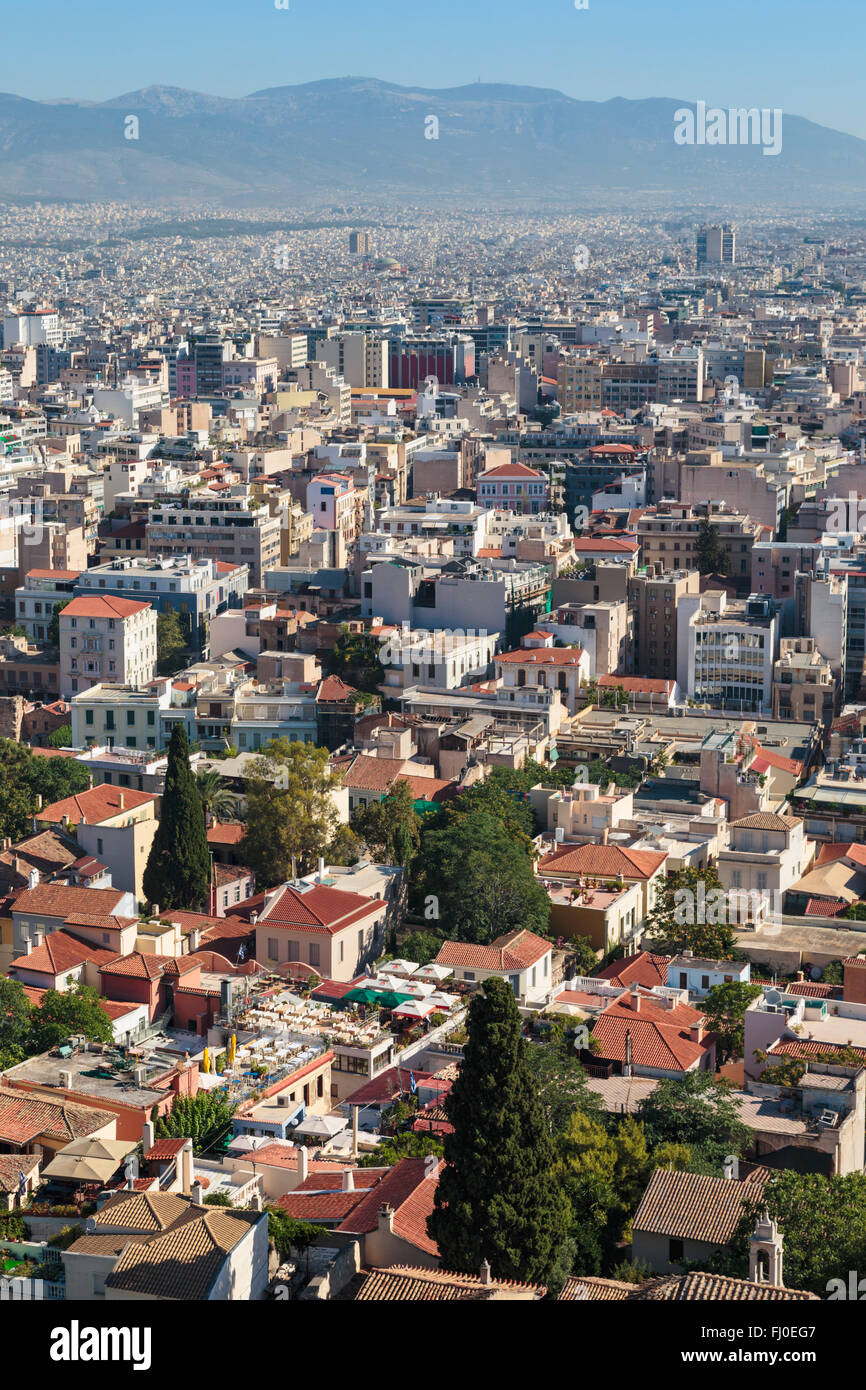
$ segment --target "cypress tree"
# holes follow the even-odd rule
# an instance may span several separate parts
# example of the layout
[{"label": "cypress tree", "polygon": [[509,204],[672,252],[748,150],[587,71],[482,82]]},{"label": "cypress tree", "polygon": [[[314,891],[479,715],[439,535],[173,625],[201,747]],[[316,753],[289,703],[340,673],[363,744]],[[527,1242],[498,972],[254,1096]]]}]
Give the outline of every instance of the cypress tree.
[{"label": "cypress tree", "polygon": [[181,724],[176,724],[169,743],[167,768],[159,823],[151,848],[143,878],[143,888],[148,900],[166,909],[198,909],[206,905],[210,886],[211,870],[203,807],[189,762],[189,745],[186,732]]},{"label": "cypress tree", "polygon": [[476,1273],[486,1258],[495,1277],[550,1284],[560,1271],[568,1240],[570,1205],[554,1172],[555,1152],[544,1117],[535,1095],[516,1000],[506,981],[493,977],[484,982],[470,1005],[468,1037],[460,1072],[444,1105],[454,1131],[444,1139],[444,1161],[427,1230],[438,1245],[443,1269]]}]

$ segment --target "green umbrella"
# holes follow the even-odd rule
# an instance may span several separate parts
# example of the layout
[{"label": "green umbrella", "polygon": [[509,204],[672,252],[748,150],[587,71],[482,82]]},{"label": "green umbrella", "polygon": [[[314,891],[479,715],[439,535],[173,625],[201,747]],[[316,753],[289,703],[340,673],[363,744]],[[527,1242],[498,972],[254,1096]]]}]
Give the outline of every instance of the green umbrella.
[{"label": "green umbrella", "polygon": [[350,991],[344,996],[344,1000],[348,1002],[368,1005],[378,1003],[381,997],[379,993],[367,988],[357,988]]},{"label": "green umbrella", "polygon": [[399,993],[394,991],[384,991],[378,994],[378,1001],[383,1008],[394,1009],[414,997],[410,994]]}]

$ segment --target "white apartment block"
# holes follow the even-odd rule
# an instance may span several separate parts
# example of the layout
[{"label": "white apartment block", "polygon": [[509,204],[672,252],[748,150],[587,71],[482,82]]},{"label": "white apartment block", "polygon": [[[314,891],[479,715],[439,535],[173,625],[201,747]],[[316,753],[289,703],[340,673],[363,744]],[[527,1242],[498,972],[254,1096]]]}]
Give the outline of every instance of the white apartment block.
[{"label": "white apartment block", "polygon": [[151,604],[113,596],[83,596],[72,600],[60,614],[60,694],[67,699],[103,682],[142,686],[153,678],[156,671],[157,649],[157,614]]}]

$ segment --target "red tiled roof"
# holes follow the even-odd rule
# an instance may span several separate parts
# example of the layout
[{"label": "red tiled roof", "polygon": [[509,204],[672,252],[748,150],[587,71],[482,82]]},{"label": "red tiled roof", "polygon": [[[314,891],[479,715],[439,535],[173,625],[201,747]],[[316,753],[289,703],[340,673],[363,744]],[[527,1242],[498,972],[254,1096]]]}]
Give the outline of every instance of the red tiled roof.
[{"label": "red tiled roof", "polygon": [[588,875],[611,879],[622,875],[624,879],[647,880],[663,865],[667,857],[666,852],[626,849],[619,846],[592,844],[588,843],[578,846],[569,846],[552,852],[539,861],[537,868],[538,873],[553,872],[574,875]]},{"label": "red tiled roof", "polygon": [[446,940],[435,959],[435,963],[455,967],[477,968],[495,971],[523,970],[531,966],[552,950],[551,943],[526,930],[519,930],[499,938],[489,946],[478,945]]},{"label": "red tiled roof", "polygon": [[119,905],[125,895],[120,890],[91,888],[63,885],[39,884],[18,894],[14,900],[13,911],[17,913],[42,914],[47,917],[69,919],[70,913],[88,914],[93,913],[111,915]]},{"label": "red tiled roof", "polygon": [[666,984],[667,966],[672,957],[657,955],[647,951],[641,951],[634,956],[612,962],[597,973],[596,978],[607,980],[612,984],[627,987],[635,984],[648,988]]},{"label": "red tiled roof", "polygon": [[349,700],[358,694],[357,689],[349,685],[336,675],[331,675],[322,680],[316,696],[317,702],[341,702]]},{"label": "red tiled roof", "polygon": [[249,915],[254,910],[259,911],[259,922],[265,922],[270,927],[300,928],[310,931],[326,931],[331,934],[342,931],[383,908],[385,903],[379,898],[371,898],[318,884],[300,891],[285,883],[274,901],[263,911],[268,894],[260,894],[238,906],[238,914]]},{"label": "red tiled roof", "polygon": [[72,825],[85,821],[90,824],[97,824],[156,800],[153,794],[127,788],[121,788],[106,784],[101,784],[87,791],[81,792],[51,804],[37,813],[37,820],[58,823],[66,817]]},{"label": "red tiled roof", "polygon": [[89,943],[80,940],[62,930],[48,934],[42,944],[31,951],[29,955],[19,956],[9,969],[21,968],[38,973],[57,976],[89,960],[99,966],[114,958],[114,952],[96,947]]},{"label": "red tiled roof", "polygon": [[207,827],[207,842],[214,845],[238,845],[245,837],[246,828],[244,824],[232,822],[217,822]]},{"label": "red tiled roof", "polygon": [[563,648],[528,648],[502,653],[495,657],[495,661],[505,664],[552,666],[579,666],[584,655],[584,648],[578,646]]},{"label": "red tiled roof", "polygon": [[112,618],[125,618],[150,607],[150,603],[131,600],[111,595],[93,595],[74,598],[63,610],[61,617]]}]

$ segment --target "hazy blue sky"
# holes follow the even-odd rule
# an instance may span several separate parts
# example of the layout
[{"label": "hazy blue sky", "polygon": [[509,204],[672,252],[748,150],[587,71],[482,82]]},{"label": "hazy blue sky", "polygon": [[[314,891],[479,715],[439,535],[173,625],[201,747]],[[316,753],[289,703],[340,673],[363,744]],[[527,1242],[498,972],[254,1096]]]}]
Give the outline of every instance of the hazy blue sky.
[{"label": "hazy blue sky", "polygon": [[725,0],[716,6],[697,0],[589,0],[589,9],[576,11],[573,0],[307,0],[289,0],[289,10],[277,10],[273,0],[110,0],[34,0],[3,5],[1,90],[32,98],[77,97],[99,100],[157,83],[234,96],[266,87],[350,75],[372,76],[399,83],[442,88],[481,80],[548,86],[582,98],[669,96],[724,105],[775,107],[866,138],[866,107],[862,95],[862,59],[866,49],[866,5],[857,0]]}]

